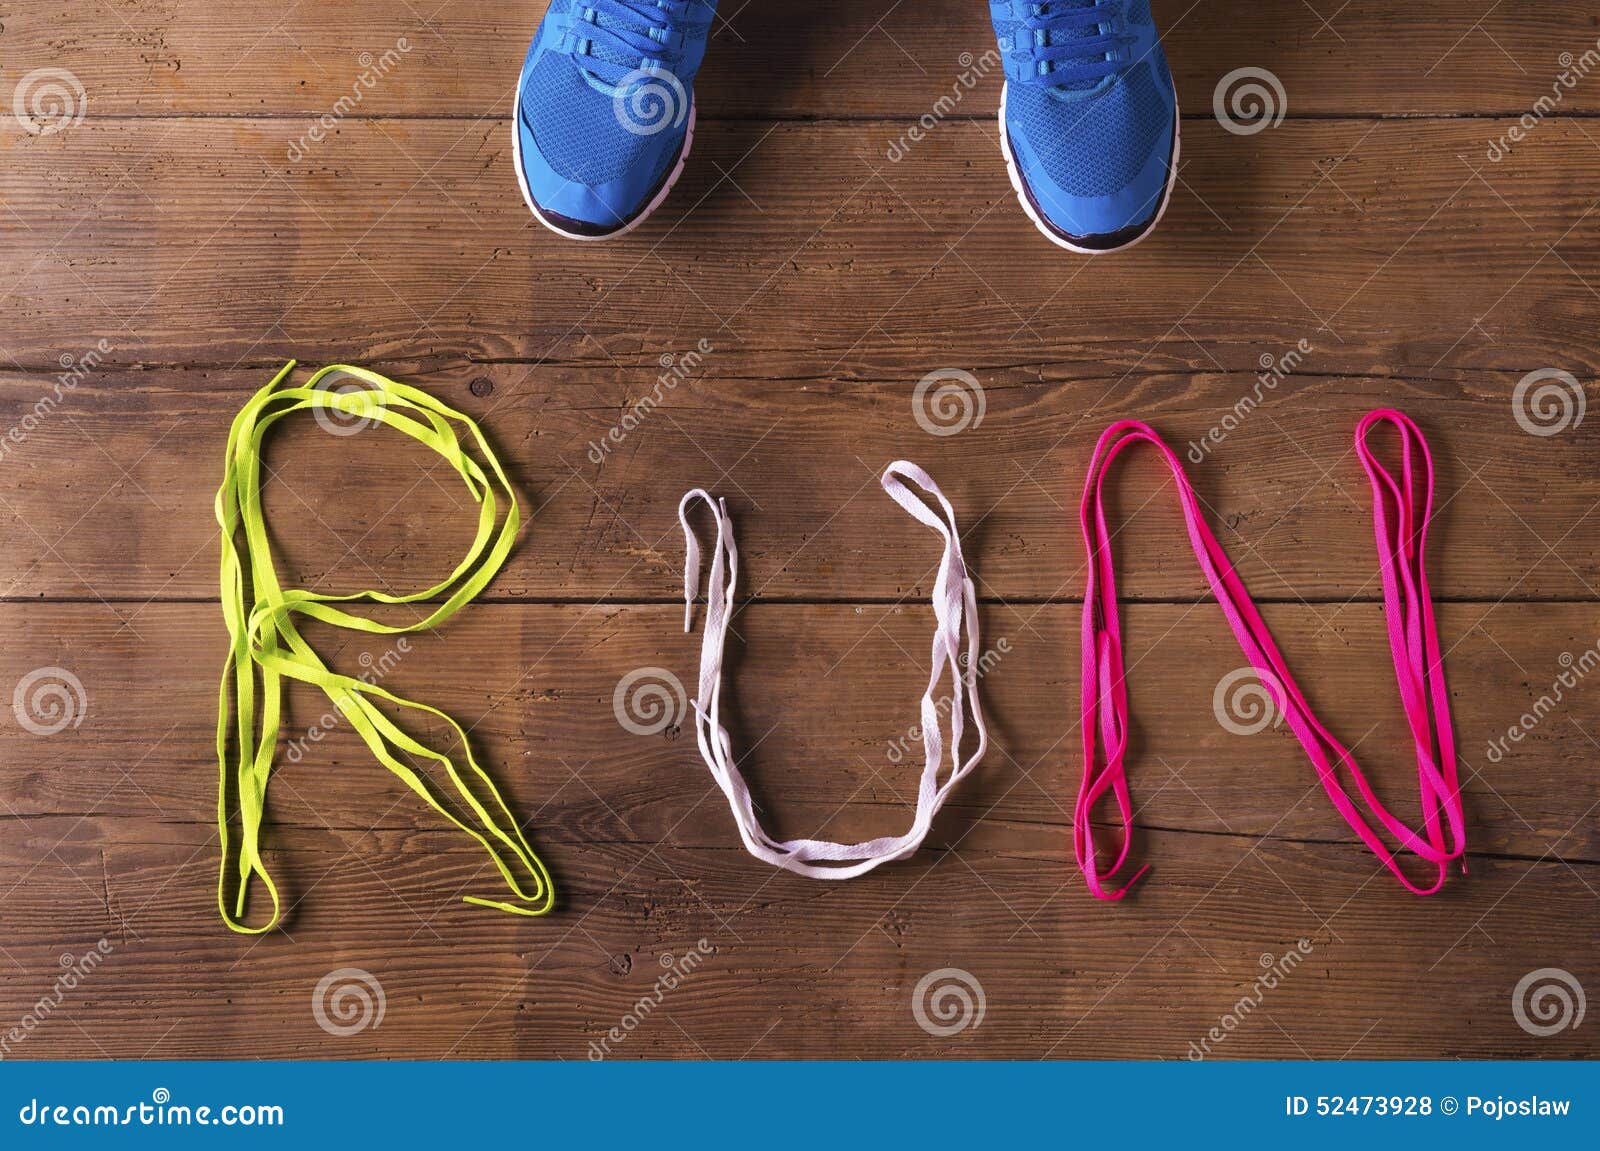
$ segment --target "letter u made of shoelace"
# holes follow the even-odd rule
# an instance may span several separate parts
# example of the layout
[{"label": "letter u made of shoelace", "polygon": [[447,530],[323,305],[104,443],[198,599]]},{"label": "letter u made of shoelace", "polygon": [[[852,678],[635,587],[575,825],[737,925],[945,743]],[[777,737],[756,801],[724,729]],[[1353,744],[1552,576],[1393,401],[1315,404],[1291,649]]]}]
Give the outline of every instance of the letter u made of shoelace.
[{"label": "letter u made of shoelace", "polygon": [[[685,493],[678,510],[686,541],[684,631],[692,630],[694,596],[699,582],[700,550],[687,516],[695,501],[703,502],[716,516],[717,531],[707,594],[707,617],[703,634],[697,695],[693,703],[699,752],[727,800],[745,848],[759,860],[812,879],[848,879],[917,852],[928,833],[932,820],[954,788],[981,760],[987,748],[987,734],[977,688],[980,647],[975,592],[962,557],[959,532],[952,507],[927,472],[913,464],[900,460],[888,465],[881,478],[883,488],[905,511],[941,535],[944,547],[932,593],[935,627],[932,639],[932,670],[919,707],[925,754],[912,826],[902,835],[849,844],[814,839],[776,840],[763,829],[720,716],[724,644],[734,611],[739,556],[725,502],[698,488]],[[960,754],[969,711],[977,743],[969,756]],[[904,479],[919,488],[938,509],[905,486]],[[940,683],[949,677],[944,707],[939,699]],[[948,760],[949,771],[941,782],[940,772]],[[944,710],[950,712],[946,742]]]},{"label": "letter u made of shoelace", "polygon": [[[554,904],[553,882],[490,778],[473,757],[466,731],[446,713],[329,668],[300,633],[294,618],[305,617],[352,631],[398,636],[435,628],[476,596],[498,572],[511,551],[521,519],[515,490],[476,422],[422,391],[357,367],[334,365],[319,370],[302,386],[287,384],[293,360],[245,404],[230,428],[223,481],[215,499],[215,514],[221,529],[221,604],[230,639],[219,693],[217,752],[220,771],[217,814],[221,853],[217,903],[225,924],[237,933],[258,934],[271,930],[283,916],[280,895],[262,859],[262,823],[279,734],[284,678],[306,682],[320,688],[381,764],[486,851],[511,893],[509,900],[465,896],[464,901],[530,917],[547,913]],[[383,424],[431,448],[449,462],[478,506],[476,537],[452,573],[430,588],[400,595],[374,590],[337,595],[281,586],[274,566],[261,499],[263,438],[276,422],[305,410],[343,425],[355,420]],[[425,745],[404,732],[374,701],[444,721],[460,749],[454,754]],[[345,611],[340,603],[411,604],[440,598],[444,601],[416,623],[392,625]],[[429,763],[447,775],[472,823],[450,811],[403,755]],[[273,903],[271,919],[256,927],[243,922],[251,879],[259,878]],[[231,774],[237,791],[241,829],[237,859],[232,858],[228,793]],[[323,386],[337,372],[339,387]]]},{"label": "letter u made of shoelace", "polygon": [[[1147,424],[1124,420],[1107,427],[1094,450],[1079,511],[1088,572],[1083,606],[1081,711],[1083,774],[1074,814],[1075,857],[1091,892],[1101,899],[1119,900],[1147,867],[1116,887],[1107,887],[1128,859],[1132,828],[1132,806],[1126,776],[1128,705],[1110,531],[1107,524],[1104,487],[1109,468],[1122,452],[1142,442],[1156,447],[1173,475],[1193,552],[1242,650],[1313,764],[1325,792],[1342,817],[1404,887],[1422,896],[1442,887],[1449,864],[1465,855],[1465,829],[1443,666],[1423,557],[1434,487],[1433,463],[1421,430],[1401,412],[1383,408],[1369,413],[1357,424],[1354,447],[1369,477],[1374,498],[1374,524],[1388,635],[1400,696],[1414,741],[1424,828],[1419,833],[1394,816],[1379,800],[1352,753],[1318,721],[1296,683],[1254,603],[1203,516],[1199,500],[1176,455]],[[1096,805],[1109,791],[1118,807],[1123,837],[1109,868],[1099,867],[1091,822]],[[1390,424],[1399,435],[1401,467],[1398,478],[1375,458],[1368,443],[1369,432],[1380,423]],[[1436,869],[1436,877],[1423,885],[1405,875],[1395,851],[1410,851]],[[1345,788],[1347,774],[1362,805]],[[1384,831],[1399,845],[1392,849]]]}]

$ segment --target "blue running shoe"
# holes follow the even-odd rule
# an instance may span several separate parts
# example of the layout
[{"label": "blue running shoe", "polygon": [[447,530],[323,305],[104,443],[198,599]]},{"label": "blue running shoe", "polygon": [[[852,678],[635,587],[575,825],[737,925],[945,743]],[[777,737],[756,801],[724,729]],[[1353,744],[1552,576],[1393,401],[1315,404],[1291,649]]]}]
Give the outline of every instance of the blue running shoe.
[{"label": "blue running shoe", "polygon": [[596,240],[624,234],[639,224],[663,201],[682,170],[693,138],[695,116],[692,83],[704,55],[717,0],[552,0],[524,61],[517,90],[514,152],[522,194],[538,220],[556,233],[578,240]]},{"label": "blue running shoe", "polygon": [[1170,197],[1178,161],[1179,123],[1173,82],[1146,0],[991,0],[991,14],[1007,77],[1000,108],[1001,139],[1010,179],[1028,216],[1053,243],[1078,253],[1098,254],[1130,246],[1152,231]]}]

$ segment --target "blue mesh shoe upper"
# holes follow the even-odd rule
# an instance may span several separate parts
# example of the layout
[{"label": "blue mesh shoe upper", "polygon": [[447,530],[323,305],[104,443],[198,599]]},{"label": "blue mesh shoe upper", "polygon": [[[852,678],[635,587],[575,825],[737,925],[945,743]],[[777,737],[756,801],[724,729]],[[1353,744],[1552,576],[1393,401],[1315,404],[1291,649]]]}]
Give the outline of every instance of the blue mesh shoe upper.
[{"label": "blue mesh shoe upper", "polygon": [[587,235],[623,227],[645,209],[684,150],[692,103],[692,82],[700,64],[715,11],[715,0],[553,0],[534,38],[522,70],[516,107],[519,158],[524,191],[543,220],[583,226]]},{"label": "blue mesh shoe upper", "polygon": [[1005,132],[1025,197],[1048,231],[1071,238],[1117,235],[1151,220],[1158,211],[1171,177],[1169,162],[1175,138],[1175,98],[1167,65],[1146,0],[991,0],[991,13],[1006,71]]},{"label": "blue mesh shoe upper", "polygon": [[676,158],[681,132],[664,141],[658,137],[666,133],[642,133],[629,130],[613,112],[614,98],[594,91],[584,79],[578,63],[563,53],[546,53],[535,66],[521,92],[521,112],[544,158],[561,177],[583,184],[595,184],[616,179],[643,166],[648,169],[647,187],[659,177],[662,166]]},{"label": "blue mesh shoe upper", "polygon": [[1054,97],[1046,87],[1019,85],[1008,92],[1007,112],[1011,124],[1022,132],[1037,153],[1042,168],[1061,189],[1075,196],[1101,196],[1124,189],[1139,173],[1171,117],[1171,108],[1155,85],[1148,62],[1141,61],[1092,98],[1063,102]]}]

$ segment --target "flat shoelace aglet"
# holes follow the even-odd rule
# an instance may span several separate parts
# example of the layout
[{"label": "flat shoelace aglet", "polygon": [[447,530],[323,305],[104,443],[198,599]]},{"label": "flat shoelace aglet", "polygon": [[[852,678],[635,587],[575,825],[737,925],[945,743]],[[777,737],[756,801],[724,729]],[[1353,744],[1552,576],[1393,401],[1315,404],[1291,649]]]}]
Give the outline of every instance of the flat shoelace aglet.
[{"label": "flat shoelace aglet", "polygon": [[1093,889],[1092,894],[1103,901],[1114,902],[1122,900],[1139,881],[1151,868],[1152,864],[1145,864],[1138,869],[1133,876],[1116,889],[1108,891],[1099,887]]},{"label": "flat shoelace aglet", "polygon": [[1152,865],[1147,863],[1140,867],[1134,874],[1118,891],[1116,898],[1120,899],[1126,895],[1140,880],[1145,874],[1151,870]]},{"label": "flat shoelace aglet", "polygon": [[684,590],[684,602],[685,606],[683,631],[688,634],[692,629],[694,600],[699,574],[699,562],[698,545],[690,529],[685,524],[686,540],[686,548]]},{"label": "flat shoelace aglet", "polygon": [[485,907],[527,917],[541,917],[550,910],[553,901],[549,898],[540,901],[538,906],[531,907],[524,904],[501,900],[493,900],[476,896],[462,896],[462,902],[473,905]]}]

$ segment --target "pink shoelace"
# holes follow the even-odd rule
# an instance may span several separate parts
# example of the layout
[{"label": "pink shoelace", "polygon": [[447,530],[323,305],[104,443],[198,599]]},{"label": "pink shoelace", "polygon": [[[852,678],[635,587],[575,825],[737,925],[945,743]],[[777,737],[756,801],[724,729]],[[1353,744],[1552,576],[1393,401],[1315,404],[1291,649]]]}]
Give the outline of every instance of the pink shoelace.
[{"label": "pink shoelace", "polygon": [[[1102,433],[1090,465],[1080,509],[1088,572],[1082,619],[1082,719],[1084,772],[1074,814],[1074,853],[1092,894],[1106,900],[1121,899],[1149,865],[1116,888],[1105,887],[1128,860],[1133,815],[1126,775],[1128,705],[1111,544],[1105,513],[1104,478],[1119,453],[1142,441],[1158,448],[1174,477],[1194,554],[1247,659],[1317,770],[1319,779],[1335,808],[1406,889],[1423,896],[1440,890],[1450,863],[1464,856],[1465,832],[1445,679],[1423,558],[1433,496],[1434,466],[1421,430],[1405,415],[1392,409],[1376,409],[1358,422],[1354,446],[1373,487],[1375,532],[1389,641],[1400,695],[1415,744],[1423,824],[1421,834],[1394,816],[1379,800],[1353,756],[1314,716],[1244,585],[1202,515],[1200,503],[1178,457],[1151,427],[1139,421],[1118,421]],[[1123,839],[1110,868],[1100,870],[1091,825],[1091,813],[1108,790],[1115,797],[1123,825]],[[1401,463],[1399,480],[1374,457],[1366,438],[1378,423],[1390,423],[1399,433]],[[1408,850],[1437,867],[1437,877],[1422,887],[1402,871],[1395,851]],[[1347,769],[1367,813],[1347,790],[1340,769]],[[1393,851],[1379,829],[1385,829],[1400,845]],[[1417,507],[1417,481],[1422,485],[1421,515]],[[1104,747],[1104,764],[1095,764],[1099,745]]]}]

